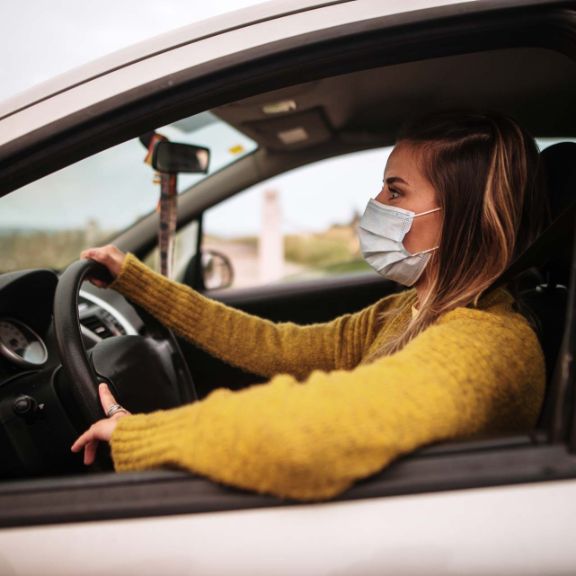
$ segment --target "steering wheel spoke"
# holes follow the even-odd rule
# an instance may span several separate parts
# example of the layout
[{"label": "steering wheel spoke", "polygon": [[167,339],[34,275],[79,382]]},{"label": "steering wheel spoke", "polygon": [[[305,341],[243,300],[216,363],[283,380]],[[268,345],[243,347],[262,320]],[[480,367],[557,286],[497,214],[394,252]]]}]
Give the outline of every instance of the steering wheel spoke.
[{"label": "steering wheel spoke", "polygon": [[82,283],[87,276],[104,277],[107,271],[102,265],[90,260],[80,260],[70,265],[60,278],[56,291],[54,306],[54,323],[56,340],[62,364],[62,368],[72,395],[83,420],[88,425],[104,417],[98,394],[98,384],[102,381],[108,382],[119,402],[132,412],[145,412],[177,406],[196,399],[194,387],[186,362],[172,333],[165,328],[165,338],[159,337],[158,325],[154,330],[154,338],[139,335],[117,336],[103,340],[87,351],[84,344],[78,310],[78,295]]}]

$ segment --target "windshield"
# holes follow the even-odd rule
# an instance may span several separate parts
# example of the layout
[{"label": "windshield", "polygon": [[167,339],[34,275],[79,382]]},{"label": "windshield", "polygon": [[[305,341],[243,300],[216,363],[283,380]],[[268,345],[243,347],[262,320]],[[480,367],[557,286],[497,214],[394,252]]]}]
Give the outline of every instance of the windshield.
[{"label": "windshield", "polygon": [[[46,267],[61,269],[77,258],[84,248],[104,243],[155,209],[159,199],[159,185],[154,182],[154,170],[144,162],[147,150],[136,138],[78,162],[26,186],[0,199],[0,273],[23,268]],[[183,191],[213,173],[235,162],[256,148],[257,144],[209,112],[205,112],[158,129],[157,132],[176,142],[207,146],[211,152],[209,174],[183,174],[178,176],[178,192]]]}]

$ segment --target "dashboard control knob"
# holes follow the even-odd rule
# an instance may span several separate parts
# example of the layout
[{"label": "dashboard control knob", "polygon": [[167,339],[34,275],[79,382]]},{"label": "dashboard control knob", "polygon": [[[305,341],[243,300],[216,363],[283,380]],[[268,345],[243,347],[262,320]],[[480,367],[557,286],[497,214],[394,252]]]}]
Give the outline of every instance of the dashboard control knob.
[{"label": "dashboard control knob", "polygon": [[14,401],[13,405],[13,409],[15,413],[21,416],[29,416],[34,414],[38,409],[38,405],[36,401],[33,397],[26,395],[22,395],[17,397]]}]

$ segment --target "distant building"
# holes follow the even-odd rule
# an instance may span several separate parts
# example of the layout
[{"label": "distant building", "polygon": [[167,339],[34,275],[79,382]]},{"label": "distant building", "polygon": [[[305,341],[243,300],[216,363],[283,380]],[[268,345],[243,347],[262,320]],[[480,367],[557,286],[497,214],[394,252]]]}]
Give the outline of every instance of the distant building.
[{"label": "distant building", "polygon": [[261,283],[270,283],[280,280],[285,275],[284,266],[284,252],[282,216],[279,193],[274,189],[268,189],[263,192],[261,226],[258,246],[259,268],[259,277]]}]

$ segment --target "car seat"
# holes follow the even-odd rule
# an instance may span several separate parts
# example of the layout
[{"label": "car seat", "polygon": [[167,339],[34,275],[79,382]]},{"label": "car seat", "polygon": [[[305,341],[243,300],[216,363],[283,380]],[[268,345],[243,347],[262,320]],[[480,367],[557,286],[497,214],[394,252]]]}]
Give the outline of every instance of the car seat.
[{"label": "car seat", "polygon": [[534,266],[537,272],[531,278],[536,278],[531,287],[519,290],[521,306],[526,307],[536,329],[545,357],[547,381],[545,397],[536,428],[549,432],[559,398],[557,364],[565,327],[571,266],[574,241],[574,224],[576,216],[576,143],[563,142],[550,146],[541,153],[550,201],[551,224],[540,237],[510,268],[505,276],[510,277],[513,270],[527,270],[528,266]]}]

